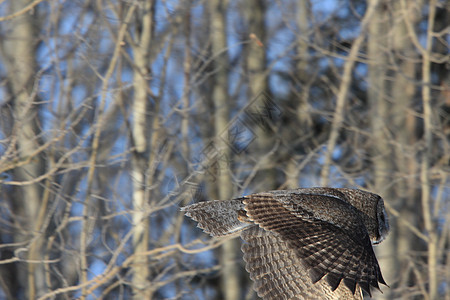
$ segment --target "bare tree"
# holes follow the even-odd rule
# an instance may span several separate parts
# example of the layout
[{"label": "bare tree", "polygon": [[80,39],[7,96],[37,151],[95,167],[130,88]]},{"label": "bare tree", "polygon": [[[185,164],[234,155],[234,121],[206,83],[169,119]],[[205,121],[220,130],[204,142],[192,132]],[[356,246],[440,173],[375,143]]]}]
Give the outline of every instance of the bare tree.
[{"label": "bare tree", "polygon": [[[36,73],[37,68],[35,60],[35,55],[37,43],[31,14],[22,13],[8,23],[8,27],[3,29],[9,33],[2,43],[1,52],[9,76],[7,82],[8,100],[6,104],[11,115],[12,124],[7,124],[11,129],[10,133],[5,133],[9,143],[7,152],[9,157],[4,156],[2,162],[12,169],[15,183],[11,192],[13,201],[11,203],[12,222],[16,224],[14,228],[14,242],[22,247],[26,246],[22,255],[30,263],[22,262],[17,263],[11,268],[17,268],[12,273],[17,275],[18,280],[11,285],[25,291],[28,298],[33,299],[44,293],[44,271],[43,264],[39,262],[43,254],[42,249],[45,238],[45,225],[46,213],[51,196],[48,192],[50,181],[44,180],[45,166],[42,143],[41,128],[42,124],[39,115],[40,100],[37,94],[37,87],[39,83],[39,77]],[[9,4],[9,11],[12,15],[26,5],[26,1],[15,1]],[[7,289],[6,294],[12,296],[14,292]],[[5,284],[6,289],[10,288]]]},{"label": "bare tree", "polygon": [[444,299],[449,293],[449,139],[450,127],[448,22],[450,9],[445,1],[344,1],[327,4],[315,1],[113,1],[13,1],[6,1],[0,10],[0,270],[0,298],[13,299],[131,298],[164,299],[255,299],[240,256],[239,241],[210,239],[179,211],[179,207],[202,200],[221,199],[273,189],[319,186],[364,188],[383,195],[390,218],[392,233],[376,252],[389,287],[373,296],[378,299]]},{"label": "bare tree", "polygon": [[[229,116],[229,112],[228,73],[229,60],[227,55],[226,18],[228,7],[227,1],[212,1],[207,5],[209,6],[211,27],[210,31],[211,41],[211,54],[214,59],[212,66],[214,70],[213,83],[211,95],[214,106],[214,146],[217,152],[217,157],[215,158],[216,170],[216,180],[218,195],[218,199],[228,199],[233,196],[230,163],[232,152],[228,145],[230,136],[228,130]],[[223,267],[221,287],[224,293],[223,298],[227,300],[237,299],[241,298],[240,271],[237,263],[239,246],[235,239],[224,244],[221,250],[221,263]]]}]

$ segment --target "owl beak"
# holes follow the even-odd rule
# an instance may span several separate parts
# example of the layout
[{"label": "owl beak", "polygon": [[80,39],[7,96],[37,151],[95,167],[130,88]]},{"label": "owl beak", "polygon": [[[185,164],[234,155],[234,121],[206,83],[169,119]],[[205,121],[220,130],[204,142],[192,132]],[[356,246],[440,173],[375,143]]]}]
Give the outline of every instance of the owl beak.
[{"label": "owl beak", "polygon": [[371,240],[372,244],[373,245],[377,245],[381,243],[385,238],[387,236],[380,234],[379,233],[376,237]]}]

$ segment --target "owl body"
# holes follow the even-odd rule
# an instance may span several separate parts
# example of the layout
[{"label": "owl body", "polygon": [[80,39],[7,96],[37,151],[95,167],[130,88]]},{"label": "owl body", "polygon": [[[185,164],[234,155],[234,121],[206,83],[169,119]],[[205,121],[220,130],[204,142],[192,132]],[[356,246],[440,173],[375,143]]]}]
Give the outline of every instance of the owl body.
[{"label": "owl body", "polygon": [[242,247],[246,268],[255,284],[254,288],[262,299],[362,299],[361,288],[371,295],[371,287],[379,288],[378,283],[385,283],[371,245],[382,241],[390,230],[382,198],[376,194],[354,189],[329,188],[323,187],[263,192],[225,201],[208,201],[195,204],[182,208],[186,215],[198,222],[198,226],[213,236],[240,235],[245,242]]}]

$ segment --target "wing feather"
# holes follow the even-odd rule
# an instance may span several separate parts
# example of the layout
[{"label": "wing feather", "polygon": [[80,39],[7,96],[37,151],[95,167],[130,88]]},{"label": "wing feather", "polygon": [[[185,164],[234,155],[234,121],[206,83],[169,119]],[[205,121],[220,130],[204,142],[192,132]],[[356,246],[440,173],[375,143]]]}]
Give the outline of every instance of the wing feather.
[{"label": "wing feather", "polygon": [[241,232],[241,236],[244,241],[242,248],[246,265],[246,270],[250,273],[250,277],[254,283],[254,288],[260,298],[265,300],[284,299],[336,299],[338,294],[339,299],[362,300],[362,296],[360,292],[354,294],[342,285],[333,292],[326,281],[321,280],[314,284],[308,276],[306,267],[296,254],[281,237],[275,233],[268,231],[258,227],[253,227]]},{"label": "wing feather", "polygon": [[234,199],[232,200],[216,200],[201,202],[181,208],[181,211],[185,212],[185,215],[198,222],[197,227],[201,228],[205,232],[213,236],[223,236],[235,234],[252,225],[244,221],[245,215],[244,205],[241,199]]},{"label": "wing feather", "polygon": [[[304,263],[314,284],[326,276],[330,289],[336,289],[342,281],[351,292],[355,292],[356,283],[370,294],[370,285],[378,289],[378,282],[383,283],[379,266],[372,248],[369,236],[362,220],[357,215],[351,214],[353,209],[350,204],[343,202],[341,211],[348,214],[352,219],[343,221],[343,228],[336,225],[337,221],[333,221],[333,216],[324,216],[319,218],[316,213],[311,211],[311,202],[326,203],[326,196],[320,195],[301,195],[308,198],[307,209],[302,208],[302,199],[294,199],[294,201],[279,200],[270,193],[253,194],[244,199],[245,209],[248,217],[263,229],[277,233]],[[334,205],[339,205],[334,196],[330,201],[334,201]]]}]

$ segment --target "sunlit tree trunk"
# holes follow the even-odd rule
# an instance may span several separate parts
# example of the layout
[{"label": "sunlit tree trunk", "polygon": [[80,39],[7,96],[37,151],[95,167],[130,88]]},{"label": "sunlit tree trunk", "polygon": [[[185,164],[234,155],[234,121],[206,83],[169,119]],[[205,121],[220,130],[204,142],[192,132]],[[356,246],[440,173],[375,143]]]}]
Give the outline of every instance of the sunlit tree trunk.
[{"label": "sunlit tree trunk", "polygon": [[[390,38],[392,47],[391,51],[395,54],[394,58],[399,68],[392,82],[389,82],[388,89],[390,98],[389,115],[390,124],[389,131],[394,133],[395,145],[394,143],[395,169],[405,179],[397,182],[392,188],[396,192],[388,200],[393,202],[400,211],[401,219],[394,230],[398,231],[396,238],[398,258],[414,249],[421,252],[423,243],[411,230],[404,225],[403,220],[419,228],[420,220],[417,210],[420,205],[420,191],[417,181],[417,177],[411,175],[418,174],[419,170],[415,150],[411,150],[411,146],[417,143],[419,139],[417,131],[417,119],[413,112],[414,98],[416,88],[411,79],[415,77],[418,57],[408,32],[406,23],[415,24],[418,16],[411,10],[408,14],[400,1],[393,3],[393,15],[400,16],[399,20],[391,20],[392,24]],[[411,274],[404,272],[399,287],[405,287],[412,284],[417,286],[417,282],[411,281]],[[397,261],[397,267],[404,266],[409,262]],[[409,7],[414,4],[410,1],[406,1],[402,3]],[[382,248],[379,255],[383,257],[389,255],[382,252]]]},{"label": "sunlit tree trunk", "polygon": [[[296,60],[295,79],[295,83],[299,85],[298,89],[294,90],[295,94],[292,95],[293,101],[295,101],[296,114],[300,127],[298,128],[299,132],[305,133],[311,130],[311,117],[308,108],[308,101],[311,83],[310,71],[308,66],[309,62],[309,55],[308,51],[309,47],[308,40],[308,34],[310,10],[310,4],[309,0],[298,0],[296,4],[296,21],[298,30],[297,35],[298,37],[296,51],[297,55]],[[294,188],[298,187],[299,175],[299,168],[298,163],[293,157],[287,162],[286,173],[286,186],[289,188]]]},{"label": "sunlit tree trunk", "polygon": [[[133,263],[133,276],[132,283],[134,299],[151,299],[152,295],[152,290],[150,284],[150,271],[148,261],[148,256],[142,253],[147,252],[149,245],[149,222],[147,214],[149,208],[148,201],[149,197],[146,191],[147,158],[149,154],[147,138],[147,123],[149,96],[149,80],[151,76],[150,69],[149,53],[153,36],[154,6],[153,0],[147,0],[142,3],[142,7],[137,13],[139,17],[136,25],[139,29],[136,30],[136,43],[133,48],[134,56],[134,62],[136,66],[134,70],[134,92],[132,134],[135,150],[133,151],[132,166],[133,192],[133,205],[134,209],[133,218],[134,229],[133,240],[134,253],[136,256]],[[154,159],[153,155],[149,159]]]},{"label": "sunlit tree trunk", "polygon": [[281,183],[277,181],[275,166],[273,162],[274,157],[266,154],[269,154],[275,144],[273,132],[264,125],[265,122],[270,123],[271,106],[274,101],[269,94],[268,83],[268,71],[266,55],[267,48],[265,44],[266,36],[265,21],[266,7],[266,3],[262,1],[250,0],[245,3],[245,13],[247,21],[249,43],[245,51],[245,58],[246,70],[248,77],[248,103],[247,112],[254,116],[253,121],[251,118],[249,123],[253,125],[253,130],[255,138],[254,150],[257,152],[256,157],[263,161],[259,161],[260,171],[257,177],[258,185],[262,186],[266,189],[274,189]]},{"label": "sunlit tree trunk", "polygon": [[421,92],[423,104],[424,142],[425,149],[422,154],[421,168],[420,173],[422,210],[425,230],[429,239],[427,245],[427,260],[428,282],[428,295],[430,300],[438,299],[438,286],[439,282],[437,270],[438,266],[438,237],[437,220],[439,217],[439,212],[433,211],[433,207],[438,208],[432,203],[430,170],[432,166],[434,158],[432,149],[434,148],[433,131],[434,124],[433,115],[431,88],[432,81],[431,76],[431,67],[435,17],[437,8],[437,1],[434,0],[429,2],[429,12],[425,46],[421,52],[423,61],[422,62],[421,77],[423,84]]},{"label": "sunlit tree trunk", "polygon": [[[227,134],[229,118],[229,110],[228,73],[229,60],[227,53],[227,44],[226,33],[227,1],[214,0],[209,3],[211,23],[211,31],[210,31],[212,50],[212,55],[214,59],[213,67],[215,71],[213,81],[212,95],[214,106],[214,112],[215,146],[217,150],[216,161],[212,162],[216,165],[216,182],[219,200],[231,199],[233,190],[232,186],[229,162],[232,154],[227,139]],[[220,258],[223,268],[221,274],[221,288],[224,300],[241,299],[240,269],[237,263],[239,259],[239,245],[237,240],[230,240],[223,245],[221,251]]]},{"label": "sunlit tree trunk", "polygon": [[[45,238],[40,231],[43,216],[39,212],[46,209],[42,204],[42,187],[43,182],[35,179],[44,173],[44,164],[41,154],[37,151],[41,143],[39,136],[41,126],[39,118],[37,91],[35,84],[38,79],[35,75],[36,65],[34,56],[37,44],[32,13],[25,13],[4,24],[9,27],[8,37],[2,39],[2,55],[8,69],[9,80],[8,85],[12,98],[12,105],[14,112],[13,140],[16,144],[17,149],[19,166],[14,169],[14,176],[16,181],[23,181],[24,184],[15,188],[13,208],[19,222],[18,231],[15,235],[17,242],[32,241],[25,257],[30,260],[40,260],[42,256],[42,243]],[[34,299],[45,292],[45,288],[43,263],[17,263],[18,273],[17,283],[26,294],[27,299]],[[11,12],[16,12],[27,5],[30,1],[18,0],[9,2]]]},{"label": "sunlit tree trunk", "polygon": [[[368,60],[370,61],[368,73],[368,80],[369,84],[368,97],[372,112],[371,117],[372,134],[373,136],[372,152],[374,171],[374,189],[382,195],[388,204],[397,208],[400,204],[400,199],[396,197],[396,187],[391,185],[392,172],[395,170],[392,167],[394,163],[392,154],[392,150],[389,143],[390,136],[387,135],[387,124],[389,117],[390,108],[388,104],[388,96],[386,92],[387,61],[388,41],[388,31],[390,19],[383,1],[380,1],[373,19],[369,26],[368,43]],[[392,286],[398,282],[400,267],[398,259],[398,248],[399,234],[397,223],[395,218],[390,218],[391,230],[390,235],[387,240],[383,242],[382,246],[376,248],[383,273],[386,282]],[[386,299],[392,298],[392,290],[388,289],[380,296]]]}]

